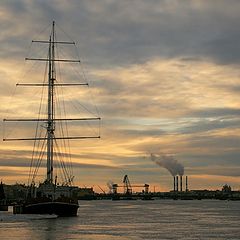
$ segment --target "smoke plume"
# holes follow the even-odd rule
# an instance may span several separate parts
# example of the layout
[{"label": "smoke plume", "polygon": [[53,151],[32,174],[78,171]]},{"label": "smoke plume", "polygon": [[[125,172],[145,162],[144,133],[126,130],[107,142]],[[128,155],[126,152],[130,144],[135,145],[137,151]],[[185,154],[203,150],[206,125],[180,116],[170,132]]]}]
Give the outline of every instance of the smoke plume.
[{"label": "smoke plume", "polygon": [[163,155],[157,156],[153,154],[151,154],[151,160],[161,167],[165,168],[170,172],[172,176],[180,175],[181,177],[184,173],[184,166],[177,161],[173,156],[167,155]]}]

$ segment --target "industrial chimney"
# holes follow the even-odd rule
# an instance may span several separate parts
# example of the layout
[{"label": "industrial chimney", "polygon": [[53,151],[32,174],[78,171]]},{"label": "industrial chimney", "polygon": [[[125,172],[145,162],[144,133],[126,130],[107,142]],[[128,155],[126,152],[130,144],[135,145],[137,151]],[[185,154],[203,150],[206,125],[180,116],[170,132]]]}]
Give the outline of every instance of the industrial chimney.
[{"label": "industrial chimney", "polygon": [[188,176],[186,176],[186,192],[189,191],[188,188]]},{"label": "industrial chimney", "polygon": [[176,185],[175,176],[173,176],[173,191],[175,192],[176,191],[176,187],[174,186]]},{"label": "industrial chimney", "polygon": [[182,193],[182,174],[180,177],[180,190]]},{"label": "industrial chimney", "polygon": [[179,191],[178,184],[179,186],[178,181],[178,176],[176,176],[176,189],[177,193]]}]

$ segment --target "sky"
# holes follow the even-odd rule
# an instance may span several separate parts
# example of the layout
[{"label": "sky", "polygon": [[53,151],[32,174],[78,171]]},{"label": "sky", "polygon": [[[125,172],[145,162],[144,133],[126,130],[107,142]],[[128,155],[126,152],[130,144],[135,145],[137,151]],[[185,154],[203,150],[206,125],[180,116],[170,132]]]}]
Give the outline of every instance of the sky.
[{"label": "sky", "polygon": [[[151,160],[151,153],[159,157],[166,156],[183,165],[185,174],[189,176],[189,189],[220,189],[225,184],[230,184],[235,191],[240,189],[240,75],[239,67],[240,59],[240,31],[239,27],[240,17],[240,0],[220,0],[216,1],[202,0],[100,0],[71,0],[53,1],[43,0],[39,1],[29,0],[2,0],[0,4],[0,75],[1,87],[0,91],[1,105],[0,111],[1,119],[8,117],[29,117],[36,112],[36,106],[38,90],[24,89],[25,93],[14,86],[19,82],[38,82],[43,80],[39,65],[26,66],[25,57],[44,52],[43,48],[35,50],[31,41],[47,33],[47,40],[52,20],[56,21],[56,27],[68,39],[72,39],[76,42],[81,64],[90,87],[91,95],[81,90],[72,90],[67,96],[69,102],[78,102],[82,96],[84,104],[89,97],[101,119],[101,140],[71,141],[71,149],[76,185],[92,187],[99,192],[99,186],[108,191],[107,182],[111,181],[120,184],[126,173],[132,184],[150,184],[150,190],[167,191],[172,189],[173,182],[170,172]],[[0,178],[7,184],[27,182],[29,165],[31,160],[32,142],[0,142]],[[13,126],[9,130],[22,136],[27,132],[34,131],[25,126],[19,127]],[[74,78],[68,70],[61,75],[69,80]],[[1,134],[5,134],[5,127],[1,121]]]}]

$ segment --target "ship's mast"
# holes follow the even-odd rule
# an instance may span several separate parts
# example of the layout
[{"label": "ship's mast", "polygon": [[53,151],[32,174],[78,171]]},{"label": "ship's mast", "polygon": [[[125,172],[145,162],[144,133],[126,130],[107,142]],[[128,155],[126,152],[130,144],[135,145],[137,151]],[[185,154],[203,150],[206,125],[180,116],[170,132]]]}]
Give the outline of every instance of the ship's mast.
[{"label": "ship's mast", "polygon": [[53,144],[55,127],[54,116],[54,86],[56,78],[55,65],[55,31],[54,26],[55,28],[55,23],[53,20],[52,31],[49,41],[49,52],[48,56],[49,60],[48,79],[48,111],[47,132],[47,181],[50,183],[54,182],[53,181]]},{"label": "ship's mast", "polygon": [[55,62],[75,63],[79,63],[81,60],[69,59],[55,59],[55,49],[57,44],[71,44],[75,45],[75,42],[61,41],[56,41],[55,27],[55,23],[53,20],[52,26],[52,30],[50,35],[49,40],[34,40],[31,42],[43,44],[48,44],[48,58],[26,58],[26,60],[41,61],[48,62],[48,83],[27,83],[17,84],[17,86],[27,86],[46,87],[48,88],[47,109],[47,117],[43,118],[17,119],[3,119],[3,121],[18,122],[29,122],[35,121],[47,123],[46,129],[47,133],[46,137],[39,137],[35,136],[34,138],[4,138],[3,141],[24,141],[28,140],[33,141],[47,141],[47,179],[46,179],[48,183],[53,183],[53,171],[54,143],[56,140],[79,139],[100,138],[100,136],[55,136],[55,126],[56,122],[65,121],[91,121],[100,120],[100,117],[74,118],[55,118],[55,87],[64,86],[76,86],[89,85],[86,83],[60,83],[56,82],[56,73]]}]

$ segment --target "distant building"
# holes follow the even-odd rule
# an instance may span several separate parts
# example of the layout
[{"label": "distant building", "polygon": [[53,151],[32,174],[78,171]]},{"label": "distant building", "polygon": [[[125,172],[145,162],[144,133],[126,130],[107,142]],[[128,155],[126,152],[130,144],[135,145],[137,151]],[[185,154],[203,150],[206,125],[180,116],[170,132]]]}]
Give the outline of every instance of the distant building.
[{"label": "distant building", "polygon": [[[28,189],[28,187],[24,184],[19,184],[17,183],[13,185],[9,185],[3,184],[3,186],[5,194],[7,200],[11,202],[18,202],[24,200],[27,195]],[[70,189],[73,195],[79,199],[90,199],[94,198],[95,194],[95,193],[93,190],[93,188],[87,188],[71,187]],[[58,186],[56,193],[57,196],[61,196],[61,193],[64,192],[66,187],[64,186]],[[41,185],[40,188],[36,189],[36,193],[39,191],[37,190],[41,190]]]},{"label": "distant building", "polygon": [[232,191],[231,186],[226,184],[222,187],[222,192],[227,193],[233,192]]},{"label": "distant building", "polygon": [[92,187],[90,188],[78,188],[76,192],[77,194],[78,199],[93,199],[95,195],[95,193]]},{"label": "distant building", "polygon": [[18,201],[22,200],[26,197],[27,191],[27,186],[24,184],[19,184],[17,183],[13,185],[7,185],[5,184],[3,185],[6,197],[9,201]]}]

